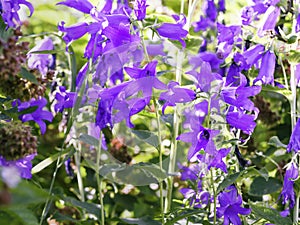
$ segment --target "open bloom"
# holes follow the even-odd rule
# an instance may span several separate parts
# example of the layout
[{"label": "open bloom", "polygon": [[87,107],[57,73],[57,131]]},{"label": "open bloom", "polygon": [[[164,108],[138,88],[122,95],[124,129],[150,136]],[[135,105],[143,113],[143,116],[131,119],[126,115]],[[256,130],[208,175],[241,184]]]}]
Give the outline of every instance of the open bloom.
[{"label": "open bloom", "polygon": [[136,16],[138,20],[143,20],[145,18],[146,14],[146,9],[148,5],[146,5],[146,0],[136,0],[134,4],[134,11]]},{"label": "open bloom", "polygon": [[72,92],[67,92],[65,87],[64,86],[60,86],[62,87],[59,87],[59,91],[55,94],[55,98],[57,102],[54,107],[55,111],[58,112],[64,112],[62,111],[66,108],[71,108],[74,106],[76,98],[76,93]]},{"label": "open bloom", "polygon": [[263,56],[258,76],[257,77],[254,81],[255,84],[258,81],[262,81],[263,84],[269,84],[274,85],[274,73],[275,69],[276,57],[274,53],[270,51],[267,51]]},{"label": "open bloom", "polygon": [[251,209],[244,208],[240,205],[242,205],[242,198],[238,193],[236,187],[233,185],[228,186],[224,191],[219,194],[218,198],[220,205],[221,206],[217,208],[217,215],[220,219],[220,217],[224,217],[224,220],[223,225],[228,225],[232,223],[234,225],[242,225],[241,218],[237,215],[239,214],[246,215],[250,214],[251,210]]}]

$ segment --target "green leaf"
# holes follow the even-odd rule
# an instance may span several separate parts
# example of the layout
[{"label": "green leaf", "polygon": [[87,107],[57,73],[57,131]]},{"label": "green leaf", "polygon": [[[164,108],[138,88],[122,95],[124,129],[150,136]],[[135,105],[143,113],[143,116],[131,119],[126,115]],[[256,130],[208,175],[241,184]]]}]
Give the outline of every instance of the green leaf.
[{"label": "green leaf", "polygon": [[235,182],[239,177],[241,174],[241,172],[236,172],[238,173],[231,174],[226,177],[220,184],[217,189],[217,193],[221,192],[224,189]]},{"label": "green leaf", "polygon": [[85,210],[87,213],[95,215],[99,220],[101,217],[100,211],[101,211],[99,207],[95,204],[94,203],[82,202],[78,200],[71,197],[65,197],[64,200],[72,206],[78,207]]},{"label": "green leaf", "polygon": [[8,30],[7,27],[2,18],[1,16],[0,18],[0,39],[5,40],[3,41],[7,41],[9,37],[13,35],[13,29],[9,28]]},{"label": "green leaf", "polygon": [[19,185],[15,188],[11,189],[12,199],[12,204],[17,205],[23,206],[31,204],[37,204],[45,202],[49,196],[48,192],[47,192],[33,184],[27,181],[23,180],[18,184]]},{"label": "green leaf", "polygon": [[27,209],[22,206],[15,207],[13,206],[14,207],[10,207],[6,210],[15,214],[15,218],[16,216],[20,222],[25,225],[37,225],[39,224],[37,219],[33,212],[28,209]]},{"label": "green leaf", "polygon": [[270,92],[274,92],[284,96],[285,97],[289,100],[291,100],[292,94],[292,92],[291,91],[284,88],[281,88],[273,87],[269,85],[265,86],[263,86],[262,89],[262,91]]},{"label": "green leaf", "polygon": [[163,180],[163,179],[167,178],[167,176],[166,172],[160,169],[158,165],[155,164],[145,163],[142,162],[134,165],[132,166],[135,168],[142,169],[145,173],[149,173],[155,178],[159,180]]},{"label": "green leaf", "polygon": [[275,192],[279,190],[282,186],[280,180],[276,179],[271,177],[267,180],[264,178],[260,176],[255,178],[250,186],[249,194],[255,196],[261,196],[266,194],[270,194]]},{"label": "green leaf", "polygon": [[287,58],[290,64],[296,64],[300,63],[300,52],[298,51],[292,50],[289,52],[289,56],[288,54]]},{"label": "green leaf", "polygon": [[78,139],[79,140],[83,142],[92,146],[98,146],[99,144],[98,138],[97,140],[95,137],[94,137],[87,134],[81,134]]},{"label": "green leaf", "polygon": [[146,225],[157,225],[161,224],[160,222],[153,220],[149,217],[144,217],[140,218],[131,218],[121,219],[122,221],[127,223],[128,224]]},{"label": "green leaf", "polygon": [[278,211],[274,210],[275,209],[268,208],[250,203],[251,209],[252,209],[252,213],[258,217],[259,218],[263,218],[268,221],[276,225],[288,225],[293,224],[290,218],[288,217],[281,217],[281,216]]},{"label": "green leaf", "polygon": [[68,153],[70,153],[70,151],[71,150],[67,149],[61,152],[59,152],[45,159],[32,168],[31,173],[34,174],[39,172],[50,165],[55,161],[61,156],[65,156]]},{"label": "green leaf", "polygon": [[269,177],[269,175],[267,169],[264,167],[262,168],[257,172],[267,181],[268,181]]},{"label": "green leaf", "polygon": [[29,81],[35,84],[39,84],[35,76],[26,69],[27,68],[21,67],[20,76],[20,77]]},{"label": "green leaf", "polygon": [[200,209],[186,209],[178,215],[177,216],[177,212],[174,219],[169,220],[164,224],[167,225],[172,225],[177,224],[175,223],[179,221],[179,220],[187,218],[191,216],[201,214],[199,213],[204,213],[206,212]]},{"label": "green leaf", "polygon": [[99,173],[100,174],[103,176],[107,176],[107,175],[112,173],[113,172],[118,172],[126,169],[126,164],[106,164],[104,165],[100,168]]},{"label": "green leaf", "polygon": [[67,222],[65,221],[71,222],[77,224],[81,224],[81,221],[78,221],[78,220],[66,215],[56,212],[55,214],[51,217],[57,221],[62,222]]},{"label": "green leaf", "polygon": [[54,54],[62,52],[65,52],[64,48],[62,51],[62,49],[60,50],[48,50],[34,51],[28,53],[31,54]]},{"label": "green leaf", "polygon": [[272,136],[270,139],[268,144],[271,145],[275,146],[277,148],[282,148],[286,149],[287,145],[283,144],[279,139],[277,136]]},{"label": "green leaf", "polygon": [[149,131],[145,130],[132,130],[132,133],[136,135],[138,138],[147,143],[151,145],[156,148],[159,146],[159,140],[157,135]]}]

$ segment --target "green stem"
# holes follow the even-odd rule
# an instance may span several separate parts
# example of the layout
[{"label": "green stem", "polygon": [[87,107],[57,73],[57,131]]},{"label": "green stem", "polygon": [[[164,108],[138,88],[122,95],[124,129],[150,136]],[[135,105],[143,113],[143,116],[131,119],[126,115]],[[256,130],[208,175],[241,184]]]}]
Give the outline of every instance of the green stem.
[{"label": "green stem", "polygon": [[105,216],[104,205],[102,193],[102,184],[103,180],[104,179],[100,178],[99,170],[100,171],[101,154],[102,150],[102,132],[100,132],[99,143],[97,148],[96,165],[96,177],[98,189],[99,198],[101,209],[101,225],[105,225]]},{"label": "green stem", "polygon": [[217,205],[216,200],[216,191],[214,183],[213,173],[213,169],[211,167],[210,173],[211,171],[211,184],[213,191],[214,205],[213,204],[214,210],[214,225],[216,224],[216,203]]},{"label": "green stem", "polygon": [[77,150],[74,155],[76,167],[77,169],[77,176],[76,174],[77,179],[78,187],[80,195],[80,199],[83,203],[85,201],[84,188],[81,172],[80,167],[81,161],[80,163],[81,157],[81,150]]}]

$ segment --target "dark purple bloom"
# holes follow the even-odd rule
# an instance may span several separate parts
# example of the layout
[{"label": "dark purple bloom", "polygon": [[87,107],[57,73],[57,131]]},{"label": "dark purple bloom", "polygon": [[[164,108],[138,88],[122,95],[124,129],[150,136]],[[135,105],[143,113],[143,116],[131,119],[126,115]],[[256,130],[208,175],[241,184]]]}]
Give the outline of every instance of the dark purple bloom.
[{"label": "dark purple bloom", "polygon": [[270,51],[267,51],[263,56],[258,76],[257,77],[254,81],[255,84],[257,81],[261,81],[264,84],[269,84],[274,85],[274,74],[276,61],[276,57],[274,53]]},{"label": "dark purple bloom", "polygon": [[29,179],[32,177],[31,171],[32,167],[32,163],[31,162],[36,155],[37,154],[30,154],[32,155],[28,155],[23,158],[17,160],[11,161],[9,161],[5,160],[1,155],[0,158],[0,166],[5,167],[9,167],[11,166],[16,167],[19,172],[19,173],[22,178]]},{"label": "dark purple bloom", "polygon": [[218,12],[217,11],[216,5],[214,4],[214,0],[207,0],[207,7],[205,12],[207,17],[212,21],[215,22],[217,17]]},{"label": "dark purple bloom", "polygon": [[218,3],[218,10],[221,12],[225,12],[226,10],[225,4],[225,0],[219,0]]},{"label": "dark purple bloom", "polygon": [[244,208],[240,205],[242,205],[242,198],[238,193],[236,188],[234,185],[230,185],[232,186],[227,187],[224,191],[219,194],[218,198],[220,205],[221,206],[217,208],[217,215],[219,218],[224,217],[224,220],[223,225],[228,225],[232,223],[234,225],[242,225],[241,219],[240,219],[238,214],[246,215],[250,214],[251,210],[251,209]]},{"label": "dark purple bloom", "polygon": [[64,86],[60,86],[58,91],[56,92],[55,97],[55,98],[57,102],[54,106],[55,111],[58,112],[64,112],[62,111],[66,108],[71,108],[74,106],[76,99],[76,93],[74,92],[67,92],[65,87]]},{"label": "dark purple bloom", "polygon": [[20,5],[25,5],[30,11],[30,15],[28,16],[31,16],[34,10],[34,9],[31,3],[25,0],[2,0],[1,3],[2,10],[0,12],[3,19],[7,27],[11,27],[14,28],[21,25],[21,22],[19,17],[18,12],[20,9]]},{"label": "dark purple bloom", "polygon": [[54,48],[53,43],[51,38],[47,37],[37,42],[36,46],[29,51],[27,55],[28,61],[28,67],[31,69],[38,69],[43,76],[45,76],[47,72],[49,67],[51,67],[54,62],[54,59],[52,54],[35,54],[34,52],[38,51],[42,51],[53,50]]},{"label": "dark purple bloom", "polygon": [[164,112],[166,107],[169,106],[176,106],[176,103],[184,103],[189,102],[195,99],[196,97],[196,93],[192,90],[180,87],[178,83],[173,81],[170,81],[168,85],[168,91],[166,92],[161,93],[160,98],[160,100],[162,100],[166,101],[162,109],[163,114]]},{"label": "dark purple bloom", "polygon": [[255,115],[244,114],[243,112],[229,112],[226,116],[226,120],[229,125],[238,129],[241,129],[244,133],[249,134],[251,134],[253,131],[256,125],[255,121],[254,123],[255,117]]},{"label": "dark purple bloom", "polygon": [[146,0],[135,0],[134,7],[134,11],[136,16],[138,20],[143,20],[145,18],[146,14],[146,9],[148,5],[146,5]]},{"label": "dark purple bloom", "polygon": [[279,8],[274,6],[269,6],[267,10],[262,21],[262,23],[258,30],[258,35],[259,37],[263,37],[264,36],[266,32],[273,31],[274,31],[275,26],[278,18],[280,14],[280,10]]},{"label": "dark purple bloom", "polygon": [[283,204],[287,204],[289,200],[290,204],[289,207],[292,208],[294,207],[295,203],[295,194],[293,186],[295,181],[298,177],[299,176],[298,165],[292,161],[287,168],[286,173],[284,177],[284,181],[282,191],[280,197],[281,199],[282,197],[282,202]]},{"label": "dark purple bloom", "polygon": [[38,100],[34,99],[34,98],[27,102],[23,102],[18,105],[18,111],[21,112],[29,108],[33,107],[37,107],[35,111],[30,113],[24,114],[19,117],[22,122],[33,121],[35,121],[39,126],[42,134],[44,134],[46,131],[46,122],[45,124],[44,120],[51,122],[52,122],[53,116],[50,111],[43,110],[47,103],[47,100],[44,98],[40,97]]},{"label": "dark purple bloom", "polygon": [[59,5],[64,5],[72,8],[77,9],[77,10],[87,14],[91,12],[90,11],[93,7],[93,5],[87,0],[65,0],[64,2],[60,2],[56,4]]},{"label": "dark purple bloom", "polygon": [[287,146],[287,152],[291,152],[289,151],[294,150],[295,154],[296,153],[299,151],[300,151],[300,118],[298,118],[297,122],[291,135],[289,143]]},{"label": "dark purple bloom", "polygon": [[300,30],[300,15],[299,13],[296,19],[295,31],[298,33]]},{"label": "dark purple bloom", "polygon": [[183,29],[183,27],[186,23],[186,19],[184,15],[181,15],[180,17],[176,15],[173,15],[173,17],[176,21],[176,24],[168,23],[164,23],[159,27],[157,28],[157,32],[158,32],[160,36],[168,38],[172,40],[176,40],[180,42],[181,43],[183,48],[187,47],[183,39],[184,38],[187,36],[188,32],[187,30]]}]

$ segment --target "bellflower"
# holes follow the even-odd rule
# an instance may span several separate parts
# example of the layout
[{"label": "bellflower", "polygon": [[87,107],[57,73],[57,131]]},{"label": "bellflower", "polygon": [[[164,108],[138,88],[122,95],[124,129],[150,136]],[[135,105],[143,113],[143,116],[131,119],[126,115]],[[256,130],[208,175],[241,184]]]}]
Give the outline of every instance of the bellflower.
[{"label": "bellflower", "polygon": [[218,12],[217,11],[216,5],[214,4],[214,0],[207,0],[206,4],[207,3],[206,11],[205,12],[207,16],[211,21],[215,22],[217,17]]},{"label": "bellflower", "polygon": [[31,171],[32,167],[32,163],[31,162],[34,158],[37,155],[35,154],[30,154],[32,155],[28,155],[23,158],[16,160],[12,161],[8,161],[1,156],[0,157],[0,166],[3,167],[14,167],[18,169],[19,174],[22,178],[29,179],[32,177]]},{"label": "bellflower", "polygon": [[224,13],[226,10],[225,4],[225,0],[219,0],[218,3],[218,9],[219,11]]},{"label": "bellflower", "polygon": [[74,106],[76,99],[76,93],[74,92],[67,92],[65,87],[64,86],[60,86],[58,91],[56,92],[55,97],[55,98],[57,102],[54,106],[55,111],[58,112],[64,112],[62,111],[66,108],[71,108]]},{"label": "bellflower", "polygon": [[24,114],[19,117],[22,122],[33,121],[35,121],[39,126],[42,134],[44,134],[46,131],[46,122],[45,124],[44,120],[51,122],[52,122],[53,118],[53,115],[48,111],[42,109],[47,105],[47,101],[45,98],[39,97],[37,100],[35,99],[34,98],[27,102],[23,102],[18,105],[18,111],[21,112],[29,108],[33,107],[37,107],[35,111],[33,112]]},{"label": "bellflower", "polygon": [[221,43],[221,42],[225,42],[231,45],[234,44],[235,40],[239,35],[241,32],[241,27],[239,26],[226,26],[222,24],[218,23],[217,25],[218,33],[218,42]]},{"label": "bellflower", "polygon": [[282,191],[280,197],[281,199],[282,197],[282,202],[283,204],[287,204],[289,200],[290,204],[289,207],[292,208],[294,207],[295,203],[295,195],[293,186],[295,181],[294,180],[298,178],[299,174],[299,169],[297,164],[293,162],[289,164],[289,165],[287,168],[286,173],[284,177],[284,181]]},{"label": "bellflower", "polygon": [[264,15],[263,19],[260,26],[259,27],[257,32],[259,37],[263,37],[264,36],[266,32],[270,31],[274,31],[275,26],[278,18],[280,14],[280,10],[279,8],[274,6],[269,6],[265,14]]},{"label": "bellflower", "polygon": [[45,77],[49,67],[50,67],[53,65],[54,61],[53,55],[49,54],[37,54],[33,53],[36,51],[40,51],[53,50],[54,48],[53,43],[51,38],[47,37],[43,38],[45,39],[39,41],[34,48],[33,48],[27,53],[28,63],[28,67],[31,69],[38,69],[43,76]]},{"label": "bellflower", "polygon": [[200,16],[200,17],[199,21],[191,23],[194,28],[194,32],[199,32],[200,30],[204,30],[203,31],[210,27],[214,27],[215,26],[215,22],[211,21],[210,19],[203,16]]},{"label": "bellflower", "polygon": [[264,51],[265,47],[263,45],[259,44],[258,44],[254,46],[253,46],[243,53],[243,57],[244,57],[248,66],[244,69],[248,69],[256,63],[262,56],[262,52]]},{"label": "bellflower", "polygon": [[297,122],[291,135],[289,143],[287,146],[287,152],[291,152],[289,151],[294,150],[295,154],[296,153],[299,151],[300,151],[300,118],[298,118]]},{"label": "bellflower", "polygon": [[226,116],[226,120],[229,125],[238,129],[240,129],[246,134],[247,134],[251,135],[256,125],[255,121],[254,123],[255,117],[255,115],[243,114],[245,113],[238,111],[240,112],[229,112]]},{"label": "bellflower", "polygon": [[198,178],[198,176],[200,172],[200,168],[199,164],[193,164],[188,167],[180,165],[179,164],[179,168],[181,171],[181,175],[180,179],[184,181],[187,180],[196,181]]},{"label": "bellflower", "polygon": [[190,188],[183,188],[181,189],[180,190],[181,194],[183,195],[185,199],[189,200],[190,206],[192,206],[195,208],[205,208],[208,204],[210,200],[210,196],[209,192],[205,191],[196,191]]},{"label": "bellflower", "polygon": [[147,9],[148,5],[146,5],[146,0],[135,0],[134,5],[134,11],[136,16],[138,20],[143,20],[145,18],[146,14],[146,7]]},{"label": "bellflower", "polygon": [[166,101],[162,109],[163,114],[164,112],[166,107],[169,106],[176,106],[176,103],[184,103],[189,102],[195,99],[196,97],[196,96],[195,92],[189,89],[183,88],[181,88],[177,82],[171,81],[168,85],[168,92],[165,92],[161,93],[160,98],[160,100],[162,100]]},{"label": "bellflower", "polygon": [[156,29],[160,36],[168,38],[172,40],[176,40],[180,42],[181,43],[183,48],[187,47],[183,39],[184,38],[187,36],[188,32],[187,30],[183,29],[183,27],[186,23],[186,19],[184,15],[179,15],[181,16],[175,15],[173,15],[173,17],[176,21],[176,24],[168,23],[164,23],[159,27]]},{"label": "bellflower", "polygon": [[262,81],[263,84],[270,84],[274,86],[274,74],[276,61],[276,57],[274,53],[270,51],[267,51],[263,56],[258,76],[257,77],[254,81],[255,84],[258,81]]},{"label": "bellflower", "polygon": [[247,6],[243,8],[242,11],[241,16],[242,20],[242,24],[245,25],[250,25],[254,18],[255,12],[254,14],[254,10],[252,6]]},{"label": "bellflower", "polygon": [[19,17],[18,12],[20,9],[20,5],[24,5],[29,9],[30,13],[29,17],[30,16],[31,16],[34,10],[34,9],[31,3],[25,0],[0,0],[1,5],[2,7],[1,14],[2,18],[7,26],[8,27],[14,28],[21,25],[21,22]]},{"label": "bellflower", "polygon": [[217,215],[219,218],[224,217],[224,220],[223,225],[228,225],[232,223],[234,225],[242,225],[241,219],[239,218],[238,214],[246,215],[250,214],[251,210],[251,209],[244,208],[240,205],[242,205],[242,198],[238,193],[236,188],[234,185],[230,185],[232,186],[227,187],[224,191],[219,194],[218,198],[220,205],[221,206],[217,208]]},{"label": "bellflower", "polygon": [[64,2],[60,2],[56,4],[59,5],[64,5],[70,7],[87,14],[90,13],[90,12],[93,7],[93,5],[87,0],[65,0]]},{"label": "bellflower", "polygon": [[199,125],[201,125],[203,122],[208,112],[208,102],[207,100],[203,100],[203,101],[194,105],[194,108],[191,109],[191,108],[186,109],[184,113],[186,118],[186,120],[183,124],[184,129],[185,128],[189,128],[193,130],[197,130]]}]

